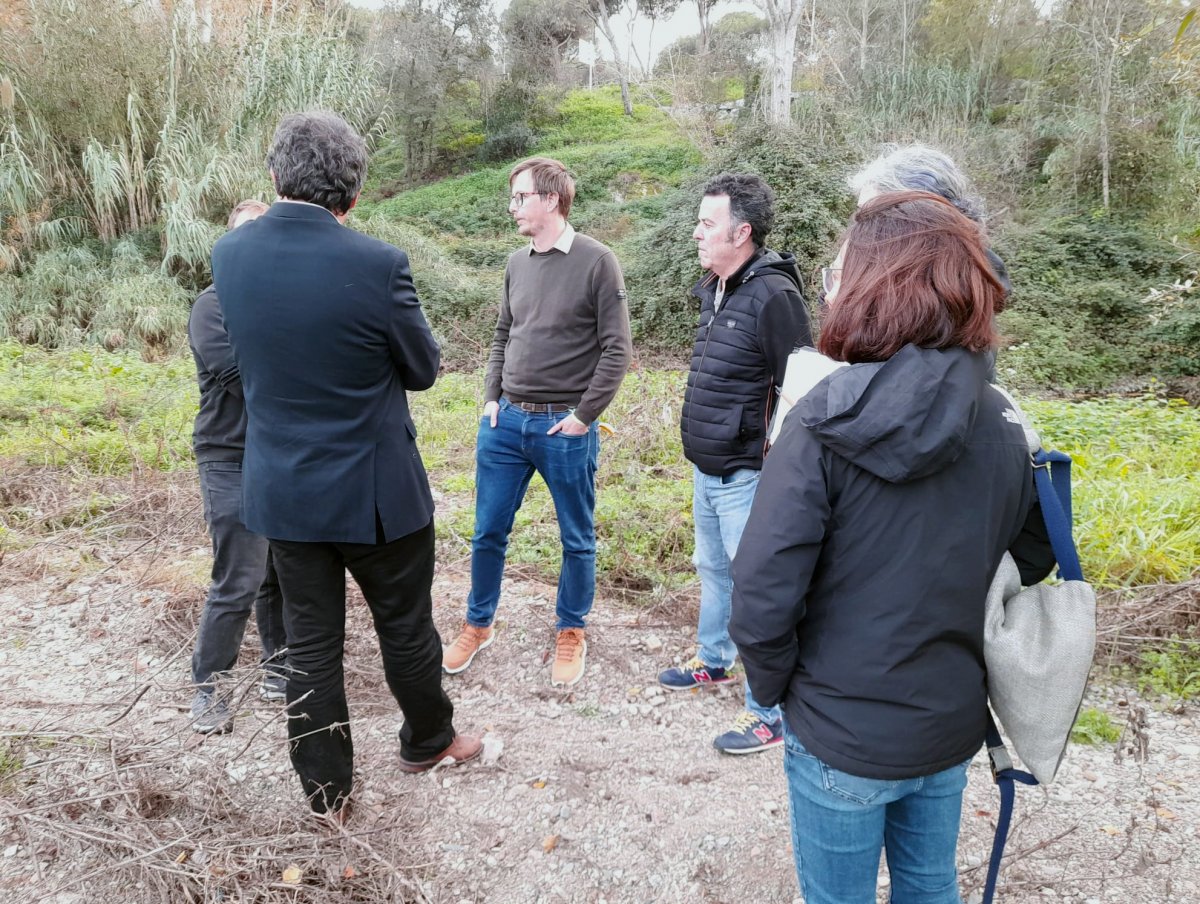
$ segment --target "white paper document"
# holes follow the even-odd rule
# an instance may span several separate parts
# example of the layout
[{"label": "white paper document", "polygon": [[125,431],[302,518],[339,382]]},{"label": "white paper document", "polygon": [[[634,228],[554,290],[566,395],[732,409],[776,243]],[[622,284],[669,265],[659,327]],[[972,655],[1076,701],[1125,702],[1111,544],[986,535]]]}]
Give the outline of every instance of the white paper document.
[{"label": "white paper document", "polygon": [[817,385],[821,380],[840,369],[849,366],[844,362],[838,362],[821,354],[814,348],[806,347],[793,352],[789,357],[782,386],[782,391],[772,421],[769,433],[769,443],[774,444],[782,428],[783,420],[794,405]]}]

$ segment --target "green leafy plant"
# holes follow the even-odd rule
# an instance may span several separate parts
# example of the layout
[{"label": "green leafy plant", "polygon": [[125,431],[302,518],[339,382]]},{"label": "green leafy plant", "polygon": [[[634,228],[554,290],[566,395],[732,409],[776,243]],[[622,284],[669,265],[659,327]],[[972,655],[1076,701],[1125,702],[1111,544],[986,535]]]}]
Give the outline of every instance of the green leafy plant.
[{"label": "green leafy plant", "polygon": [[1107,713],[1089,706],[1081,711],[1071,732],[1071,741],[1078,744],[1097,745],[1117,742],[1121,735],[1121,729],[1113,723]]},{"label": "green leafy plant", "polygon": [[1200,695],[1200,653],[1194,640],[1189,643],[1175,636],[1167,649],[1144,652],[1142,656],[1139,679],[1143,689],[1172,698],[1189,699]]}]

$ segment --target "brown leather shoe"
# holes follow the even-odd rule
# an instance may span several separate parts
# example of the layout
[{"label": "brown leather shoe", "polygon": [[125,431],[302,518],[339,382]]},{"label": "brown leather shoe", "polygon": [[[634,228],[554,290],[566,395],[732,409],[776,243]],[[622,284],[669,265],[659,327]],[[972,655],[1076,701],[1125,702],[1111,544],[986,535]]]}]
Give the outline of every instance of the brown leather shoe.
[{"label": "brown leather shoe", "polygon": [[491,644],[494,639],[494,627],[478,627],[464,622],[463,628],[455,640],[450,645],[443,647],[443,670],[449,674],[456,674],[465,670],[471,663],[477,653]]},{"label": "brown leather shoe", "polygon": [[399,759],[399,768],[403,771],[409,773],[418,773],[430,770],[447,758],[451,758],[452,762],[446,765],[460,765],[479,756],[482,749],[481,737],[473,736],[457,735],[453,741],[445,750],[433,757],[420,761],[408,761],[402,755]]},{"label": "brown leather shoe", "polygon": [[583,628],[567,628],[559,631],[557,636],[555,658],[552,670],[551,682],[553,686],[572,686],[580,680],[584,672],[587,645]]},{"label": "brown leather shoe", "polygon": [[346,826],[351,818],[353,810],[352,800],[346,798],[337,810],[328,810],[320,813],[314,812],[313,817],[319,821],[323,827],[329,830],[337,831]]}]

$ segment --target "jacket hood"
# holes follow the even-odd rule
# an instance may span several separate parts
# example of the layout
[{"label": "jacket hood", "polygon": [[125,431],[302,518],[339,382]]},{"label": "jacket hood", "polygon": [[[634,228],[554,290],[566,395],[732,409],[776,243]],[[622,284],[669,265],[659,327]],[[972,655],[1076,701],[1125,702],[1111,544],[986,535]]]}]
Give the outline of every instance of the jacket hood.
[{"label": "jacket hood", "polygon": [[[732,276],[726,282],[727,293],[743,283],[770,274],[781,275],[793,283],[803,296],[803,283],[795,256],[788,252],[777,252],[764,247],[753,256]],[[710,270],[700,280],[693,289],[692,294],[702,298],[714,294],[718,279]]]},{"label": "jacket hood", "polygon": [[935,473],[959,458],[971,434],[987,372],[986,356],[959,348],[937,350],[908,345],[886,362],[855,365],[843,368],[821,381],[797,404],[795,414],[823,446],[890,483],[903,483]]}]

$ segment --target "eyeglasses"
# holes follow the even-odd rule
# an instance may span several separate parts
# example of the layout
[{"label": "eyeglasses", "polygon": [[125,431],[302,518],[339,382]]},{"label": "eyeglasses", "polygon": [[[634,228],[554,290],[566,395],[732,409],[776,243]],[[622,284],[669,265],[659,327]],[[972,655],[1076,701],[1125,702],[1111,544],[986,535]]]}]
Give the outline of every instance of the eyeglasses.
[{"label": "eyeglasses", "polygon": [[833,291],[840,281],[840,274],[843,268],[839,267],[825,267],[821,269],[822,285],[824,290],[827,294]]},{"label": "eyeglasses", "polygon": [[551,193],[547,192],[536,192],[516,192],[511,195],[509,199],[509,206],[519,209],[525,205],[527,198],[533,195],[544,196]]}]

